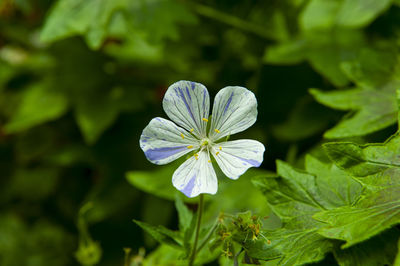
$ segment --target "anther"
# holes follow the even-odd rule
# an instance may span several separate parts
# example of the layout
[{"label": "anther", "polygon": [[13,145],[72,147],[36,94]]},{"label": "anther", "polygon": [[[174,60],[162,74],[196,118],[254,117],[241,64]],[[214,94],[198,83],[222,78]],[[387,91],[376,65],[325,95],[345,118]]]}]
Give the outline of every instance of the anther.
[{"label": "anther", "polygon": [[190,145],[186,147],[189,149],[193,148],[193,145]]},{"label": "anther", "polygon": [[211,160],[208,160],[209,163],[211,163]]},{"label": "anther", "polygon": [[180,135],[182,138],[183,140],[184,138],[184,136],[182,132]]},{"label": "anther", "polygon": [[222,150],[222,146],[219,146],[219,150]]},{"label": "anther", "polygon": [[219,151],[217,151],[216,154],[217,156],[219,153]]},{"label": "anther", "polygon": [[217,129],[215,129],[216,134],[217,133],[219,133],[221,132]]},{"label": "anther", "polygon": [[203,121],[208,122],[208,119],[206,118],[202,118]]},{"label": "anther", "polygon": [[191,127],[190,132],[193,132],[194,130],[194,128],[192,128]]}]

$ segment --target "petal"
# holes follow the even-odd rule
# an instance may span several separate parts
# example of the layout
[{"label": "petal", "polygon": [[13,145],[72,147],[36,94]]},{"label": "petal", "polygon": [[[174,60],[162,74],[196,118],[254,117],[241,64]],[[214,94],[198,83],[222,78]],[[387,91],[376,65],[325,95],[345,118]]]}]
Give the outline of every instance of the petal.
[{"label": "petal", "polygon": [[214,145],[212,149],[212,153],[216,161],[223,172],[226,176],[232,179],[236,179],[245,172],[251,167],[259,167],[263,160],[263,155],[265,148],[263,144],[257,141],[244,139],[245,140],[240,140],[230,141],[219,143]]},{"label": "petal", "polygon": [[254,94],[250,91],[243,87],[233,86],[228,86],[219,91],[215,98],[212,114],[212,119],[209,136],[212,140],[217,140],[225,136],[237,133],[246,129],[255,123],[257,116],[257,101]]},{"label": "petal", "polygon": [[215,194],[217,192],[218,184],[217,178],[210,159],[209,154],[205,151],[201,151],[198,155],[198,157],[193,156],[187,160],[175,171],[173,175],[172,182],[174,186],[188,197],[195,197],[201,193]]},{"label": "petal", "polygon": [[[209,107],[210,103],[208,91],[204,85],[189,81],[178,81],[169,87],[163,99],[163,108],[170,119],[187,130],[192,130],[195,135],[201,138],[206,137],[206,130],[209,113]],[[204,117],[206,121],[203,120]]]},{"label": "petal", "polygon": [[180,157],[189,152],[199,148],[199,142],[189,133],[185,130],[179,127],[169,120],[157,117],[158,118],[153,118],[143,131],[140,140],[140,146],[144,152],[148,160],[153,163],[161,165],[166,164]]}]

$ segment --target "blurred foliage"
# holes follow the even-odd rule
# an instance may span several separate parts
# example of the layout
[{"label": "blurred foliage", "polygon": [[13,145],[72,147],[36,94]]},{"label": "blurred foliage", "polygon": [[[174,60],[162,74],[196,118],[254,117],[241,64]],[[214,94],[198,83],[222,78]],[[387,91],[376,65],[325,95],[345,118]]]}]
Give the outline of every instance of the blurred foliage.
[{"label": "blurred foliage", "polygon": [[245,86],[257,94],[259,118],[251,129],[232,137],[257,139],[266,145],[264,162],[260,169],[251,169],[237,181],[229,180],[218,170],[219,190],[216,196],[205,196],[204,228],[200,234],[203,243],[197,264],[230,265],[234,263],[259,263],[263,265],[371,265],[400,264],[399,240],[400,204],[399,178],[400,148],[398,131],[400,98],[399,82],[400,1],[396,0],[221,0],[142,0],[138,1],[118,0],[0,0],[0,174],[0,265],[184,265],[192,244],[196,205],[196,200],[184,198],[171,185],[171,175],[180,162],[158,168],[148,162],[139,147],[139,138],[142,130],[154,116],[166,117],[160,105],[166,88],[175,81],[186,79],[204,83],[213,97],[220,88],[230,85]]}]

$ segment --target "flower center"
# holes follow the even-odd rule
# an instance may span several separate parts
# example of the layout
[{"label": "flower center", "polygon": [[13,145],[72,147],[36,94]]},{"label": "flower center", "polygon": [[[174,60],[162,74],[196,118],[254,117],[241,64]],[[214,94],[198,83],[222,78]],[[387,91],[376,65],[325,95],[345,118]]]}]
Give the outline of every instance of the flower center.
[{"label": "flower center", "polygon": [[201,148],[207,148],[211,143],[211,141],[207,138],[203,138],[201,141]]}]

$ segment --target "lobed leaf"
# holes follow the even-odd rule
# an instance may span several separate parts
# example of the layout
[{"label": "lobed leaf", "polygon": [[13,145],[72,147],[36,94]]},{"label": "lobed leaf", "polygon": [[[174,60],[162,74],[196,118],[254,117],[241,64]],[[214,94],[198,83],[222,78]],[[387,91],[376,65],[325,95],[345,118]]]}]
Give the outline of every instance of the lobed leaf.
[{"label": "lobed leaf", "polygon": [[307,172],[298,170],[283,162],[277,160],[277,171],[280,178],[258,178],[253,181],[256,186],[263,192],[267,199],[269,204],[273,210],[283,221],[283,225],[281,229],[265,232],[266,237],[272,242],[269,248],[264,248],[266,252],[257,254],[259,259],[274,259],[267,253],[274,249],[280,250],[282,254],[280,264],[285,265],[302,264],[321,261],[326,254],[334,249],[334,242],[319,233],[319,229],[325,226],[325,224],[315,220],[311,217],[320,211],[334,209],[340,206],[354,203],[358,198],[361,192],[362,188],[359,184],[343,171],[332,165],[325,164],[310,156],[306,156],[306,166]]},{"label": "lobed leaf", "polygon": [[348,247],[366,240],[376,235],[400,222],[400,180],[399,176],[400,162],[400,136],[397,134],[383,144],[374,144],[360,145],[352,143],[329,143],[324,145],[329,156],[334,163],[366,184],[369,189],[365,192],[360,200],[351,206],[346,206],[332,210],[326,210],[316,214],[314,218],[327,223],[327,227],[320,229],[320,233],[327,237],[345,240],[346,244],[342,247]]}]

